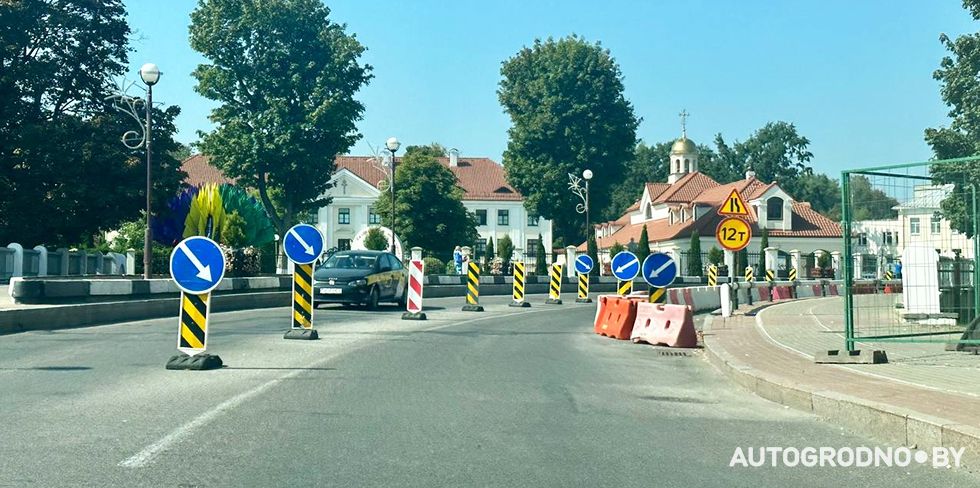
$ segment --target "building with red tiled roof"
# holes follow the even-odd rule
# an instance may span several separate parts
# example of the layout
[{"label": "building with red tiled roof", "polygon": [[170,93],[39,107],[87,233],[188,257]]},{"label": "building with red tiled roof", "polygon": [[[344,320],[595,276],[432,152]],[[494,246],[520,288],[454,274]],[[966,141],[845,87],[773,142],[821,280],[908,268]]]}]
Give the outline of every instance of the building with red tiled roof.
[{"label": "building with red tiled roof", "polygon": [[225,176],[219,169],[209,163],[208,157],[200,154],[195,154],[184,160],[181,167],[188,176],[183,182],[189,186],[198,186],[211,183],[220,185],[225,183],[234,184],[236,180]]},{"label": "building with red tiled roof", "polygon": [[[747,205],[747,221],[754,237],[747,248],[750,253],[761,253],[759,236],[765,228],[770,246],[777,249],[777,255],[782,257],[778,265],[782,269],[788,268],[791,254],[802,255],[820,251],[829,252],[840,251],[842,247],[842,229],[838,223],[813,210],[807,202],[796,201],[775,182],[766,183],[757,179],[750,169],[743,180],[721,184],[698,170],[698,153],[695,145],[685,134],[672,145],[668,181],[646,183],[641,198],[616,220],[595,225],[596,238],[602,261],[609,262],[608,250],[616,243],[635,246],[645,225],[651,250],[669,253],[680,259],[682,273],[687,272],[684,259],[694,232],[699,234],[702,253],[719,246],[714,234],[724,217],[718,214],[718,209],[734,190],[740,194]],[[578,247],[583,251],[587,248],[583,244]]]}]

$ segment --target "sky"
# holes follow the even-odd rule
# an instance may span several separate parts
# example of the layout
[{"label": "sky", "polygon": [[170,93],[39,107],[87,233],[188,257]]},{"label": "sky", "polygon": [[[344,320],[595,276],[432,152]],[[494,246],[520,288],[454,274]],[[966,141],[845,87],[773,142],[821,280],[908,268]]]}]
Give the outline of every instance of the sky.
[{"label": "sky", "polygon": [[[800,134],[810,139],[814,170],[836,177],[844,169],[929,159],[932,153],[923,140],[923,129],[950,123],[933,74],[946,51],[938,40],[941,32],[953,36],[980,30],[958,0],[682,1],[569,0],[413,1],[343,0],[327,1],[333,21],[345,24],[367,49],[362,61],[372,66],[374,78],[357,96],[367,108],[358,128],[363,137],[349,153],[365,155],[393,135],[407,145],[437,142],[460,151],[463,156],[485,156],[501,162],[510,123],[497,98],[501,63],[538,38],[578,35],[607,47],[623,72],[626,96],[642,120],[637,136],[650,144],[679,137],[679,111],[688,111],[688,137],[699,143],[710,143],[719,132],[729,141],[745,139],[768,122],[780,120],[795,124]],[[185,143],[196,142],[198,132],[214,128],[207,116],[215,104],[194,92],[193,69],[207,60],[191,49],[188,39],[189,16],[197,0],[128,0],[129,23],[133,31],[130,77],[137,80],[139,65],[156,62],[164,74],[154,90],[154,101],[181,106],[177,139]]]}]

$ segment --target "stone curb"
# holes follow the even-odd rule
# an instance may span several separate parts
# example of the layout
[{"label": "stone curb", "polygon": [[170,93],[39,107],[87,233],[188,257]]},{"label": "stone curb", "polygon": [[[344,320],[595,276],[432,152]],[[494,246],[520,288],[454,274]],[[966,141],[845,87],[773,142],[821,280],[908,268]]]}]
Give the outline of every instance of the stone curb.
[{"label": "stone curb", "polygon": [[860,398],[829,390],[812,390],[803,388],[783,377],[758,370],[739,360],[711,338],[710,316],[703,339],[706,357],[713,366],[739,386],[767,400],[802,411],[815,414],[825,420],[850,430],[868,435],[894,446],[914,446],[919,449],[930,449],[934,447],[965,448],[961,466],[974,471],[980,468],[980,427],[959,424],[950,420],[880,402]]}]

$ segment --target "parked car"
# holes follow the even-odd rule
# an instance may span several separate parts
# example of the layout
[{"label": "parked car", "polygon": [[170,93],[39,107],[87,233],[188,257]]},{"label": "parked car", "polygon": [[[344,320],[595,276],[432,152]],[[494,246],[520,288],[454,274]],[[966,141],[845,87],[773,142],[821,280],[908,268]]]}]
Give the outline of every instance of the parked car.
[{"label": "parked car", "polygon": [[337,251],[314,270],[313,297],[315,307],[325,303],[340,303],[350,305],[365,305],[370,309],[375,309],[380,302],[394,302],[401,306],[405,304],[407,289],[407,271],[399,260],[390,252],[359,250],[355,251]]}]

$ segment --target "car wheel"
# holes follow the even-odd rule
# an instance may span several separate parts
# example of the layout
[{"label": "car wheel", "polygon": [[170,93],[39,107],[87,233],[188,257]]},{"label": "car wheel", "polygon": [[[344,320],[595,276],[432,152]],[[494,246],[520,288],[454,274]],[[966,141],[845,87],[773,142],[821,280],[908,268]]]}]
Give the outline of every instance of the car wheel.
[{"label": "car wheel", "polygon": [[369,297],[368,301],[366,305],[369,310],[377,310],[380,297],[379,289],[375,286],[372,290]]}]

